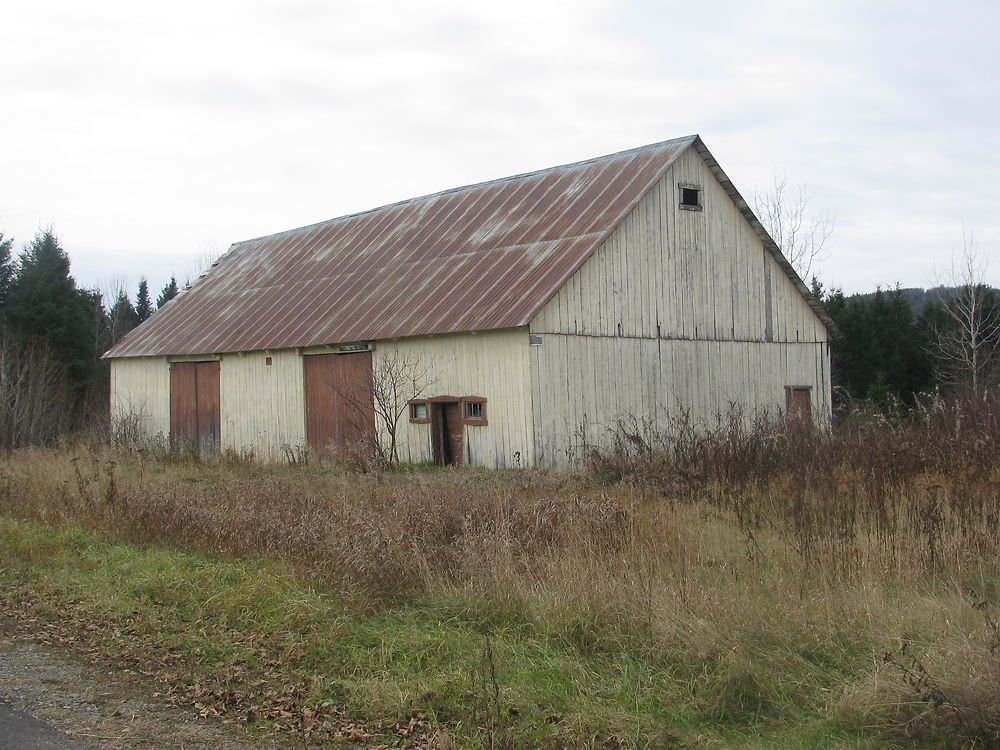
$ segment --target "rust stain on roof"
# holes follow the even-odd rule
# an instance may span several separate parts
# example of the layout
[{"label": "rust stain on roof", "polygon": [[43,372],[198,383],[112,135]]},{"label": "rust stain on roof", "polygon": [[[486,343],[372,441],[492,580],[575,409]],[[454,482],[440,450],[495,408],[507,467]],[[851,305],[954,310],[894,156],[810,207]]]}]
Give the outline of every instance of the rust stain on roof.
[{"label": "rust stain on roof", "polygon": [[236,243],[207,274],[106,353],[106,357],[215,354],[520,326],[529,322],[697,137],[690,136],[584,161],[425,196],[269,236]]}]

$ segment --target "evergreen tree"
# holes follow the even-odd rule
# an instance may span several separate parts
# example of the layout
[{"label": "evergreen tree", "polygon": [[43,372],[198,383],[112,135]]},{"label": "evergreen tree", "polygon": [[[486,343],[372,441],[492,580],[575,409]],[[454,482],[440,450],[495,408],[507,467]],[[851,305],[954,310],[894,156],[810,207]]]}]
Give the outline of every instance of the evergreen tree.
[{"label": "evergreen tree", "polygon": [[56,358],[66,369],[79,395],[90,384],[96,367],[97,357],[92,311],[88,293],[77,288],[71,275],[69,258],[52,230],[40,231],[20,255],[17,269],[7,296],[6,318],[12,326],[27,336],[46,340]]},{"label": "evergreen tree", "polygon": [[142,278],[139,283],[136,299],[135,311],[138,323],[142,323],[151,315],[153,311],[146,279]]},{"label": "evergreen tree", "polygon": [[5,307],[8,293],[14,278],[16,269],[12,256],[12,252],[13,238],[4,239],[3,233],[0,233],[0,312]]},{"label": "evergreen tree", "polygon": [[810,286],[810,290],[814,297],[821,302],[824,300],[825,292],[823,285],[815,275],[811,278]]},{"label": "evergreen tree", "polygon": [[116,300],[108,312],[109,324],[110,346],[114,345],[130,331],[138,325],[139,321],[136,309],[132,304],[124,290],[119,290]]},{"label": "evergreen tree", "polygon": [[161,308],[165,303],[177,296],[178,292],[178,285],[175,277],[171,276],[170,281],[165,285],[157,299],[157,309]]},{"label": "evergreen tree", "polygon": [[90,325],[94,336],[95,346],[95,352],[99,355],[106,351],[112,346],[110,329],[111,327],[109,314],[105,307],[103,294],[96,290],[83,290],[88,302]]},{"label": "evergreen tree", "polygon": [[931,366],[926,350],[926,328],[917,320],[903,291],[898,287],[888,292],[880,288],[872,295],[847,298],[838,289],[827,296],[824,303],[828,313],[838,326],[842,335],[831,343],[832,381],[839,391],[856,399],[866,399],[886,409],[897,399],[911,404],[915,394],[930,387]]}]

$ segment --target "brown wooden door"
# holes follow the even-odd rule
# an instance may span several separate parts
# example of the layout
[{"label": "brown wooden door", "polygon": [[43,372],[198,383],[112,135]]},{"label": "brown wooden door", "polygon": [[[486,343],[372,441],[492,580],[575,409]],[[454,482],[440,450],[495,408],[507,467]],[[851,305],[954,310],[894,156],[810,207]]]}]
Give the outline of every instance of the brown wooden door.
[{"label": "brown wooden door", "polygon": [[342,452],[352,447],[367,446],[364,450],[372,450],[375,426],[372,390],[372,352],[313,355],[304,357],[307,441],[310,450],[318,454],[330,449]]},{"label": "brown wooden door", "polygon": [[221,422],[220,395],[220,363],[216,361],[206,362],[194,362],[172,363],[170,373],[170,434],[171,446],[176,450],[192,450],[203,456],[218,455],[220,446]]},{"label": "brown wooden door", "polygon": [[437,465],[464,465],[464,426],[461,409],[461,403],[457,401],[446,402],[433,402],[431,419],[432,437],[432,445],[434,460]]},{"label": "brown wooden door", "polygon": [[796,423],[804,425],[811,424],[812,420],[811,401],[811,388],[807,386],[786,386],[786,415],[789,420]]}]

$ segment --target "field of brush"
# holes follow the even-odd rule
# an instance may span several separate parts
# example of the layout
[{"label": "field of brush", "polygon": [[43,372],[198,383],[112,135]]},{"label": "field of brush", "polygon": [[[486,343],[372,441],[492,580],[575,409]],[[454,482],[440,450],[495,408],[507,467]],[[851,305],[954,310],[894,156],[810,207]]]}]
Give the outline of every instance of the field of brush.
[{"label": "field of brush", "polygon": [[668,442],[623,423],[609,449],[591,450],[577,472],[494,472],[470,469],[345,472],[329,467],[191,461],[134,448],[81,447],[16,453],[0,460],[0,607],[11,626],[127,666],[169,699],[237,725],[319,744],[338,739],[390,746],[455,748],[692,747],[867,748],[998,747],[1000,741],[1000,412],[994,405],[935,404],[892,419],[858,413],[844,417],[832,433],[789,429],[766,420],[722,419],[708,431],[679,428]]}]

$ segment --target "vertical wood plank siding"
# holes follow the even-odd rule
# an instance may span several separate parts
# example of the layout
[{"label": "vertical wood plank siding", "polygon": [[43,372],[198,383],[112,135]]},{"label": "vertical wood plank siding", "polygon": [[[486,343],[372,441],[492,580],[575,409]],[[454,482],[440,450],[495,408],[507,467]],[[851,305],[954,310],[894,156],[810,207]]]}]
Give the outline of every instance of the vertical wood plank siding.
[{"label": "vertical wood plank siding", "polygon": [[148,438],[161,438],[165,445],[169,438],[170,422],[170,376],[169,365],[165,357],[113,358],[110,363],[111,391],[111,412],[113,421],[133,417],[137,418],[140,431]]},{"label": "vertical wood plank siding", "polygon": [[[436,382],[424,392],[423,397],[448,396],[478,396],[487,398],[488,425],[464,425],[465,442],[464,455],[466,464],[496,468],[532,465],[534,451],[531,418],[532,412],[529,376],[529,343],[527,330],[509,329],[499,331],[401,339],[397,341],[378,341],[374,355],[376,368],[380,358],[394,355],[420,357],[427,363]],[[429,461],[433,459],[430,424],[411,424],[404,413],[399,426],[400,456],[403,461]]]},{"label": "vertical wood plank siding", "polygon": [[[616,419],[635,417],[665,431],[672,417],[686,411],[696,421],[710,420],[736,403],[747,412],[784,409],[786,385],[813,386],[813,406],[821,415],[830,413],[828,332],[694,150],[689,149],[530,324],[530,333],[542,336],[543,346],[531,348],[531,376],[537,462],[545,467],[569,463],[581,426],[590,440],[599,440]],[[679,210],[678,182],[701,184],[703,211]],[[770,305],[765,300],[765,287],[771,287]]]},{"label": "vertical wood plank siding", "polygon": [[829,413],[829,375],[824,343],[803,344],[662,340],[545,334],[541,347],[531,347],[536,460],[541,467],[565,466],[577,458],[583,439],[598,445],[608,439],[608,430],[620,419],[647,423],[659,431],[669,432],[672,419],[687,413],[695,422],[707,423],[728,412],[731,404],[740,406],[749,417],[759,410],[785,409],[785,385],[812,386],[812,407],[821,414]]},{"label": "vertical wood plank siding", "polygon": [[[285,446],[297,448],[305,444],[304,394],[301,357],[295,349],[271,352],[254,352],[222,356],[220,364],[221,450],[252,452],[262,458],[283,458]],[[112,414],[116,417],[132,414],[139,415],[142,433],[151,440],[160,436],[166,443],[170,429],[170,363],[166,357],[116,358],[111,360],[112,396]],[[273,364],[265,365],[268,355]]]},{"label": "vertical wood plank siding", "polygon": [[[521,466],[532,464],[531,391],[528,378],[528,331],[509,329],[478,334],[459,334],[376,342],[375,361],[391,352],[423,358],[436,381],[425,395],[481,396],[488,400],[489,424],[466,426],[464,457],[467,464],[501,468],[516,463],[515,454],[519,454]],[[303,448],[306,444],[303,357],[296,349],[223,355],[220,363],[221,439],[222,451],[250,452],[263,459],[282,459],[286,448]],[[115,413],[141,413],[146,436],[169,435],[169,360],[161,358],[116,358],[111,361]],[[430,424],[410,424],[404,413],[399,430],[401,459],[408,461],[431,461]]]},{"label": "vertical wood plank siding", "polygon": [[[278,459],[283,458],[285,448],[302,448],[306,443],[304,389],[302,356],[295,350],[273,351],[223,355],[221,363],[222,437],[223,450],[250,451],[263,458]],[[266,365],[267,357],[271,357],[272,365]]]}]

